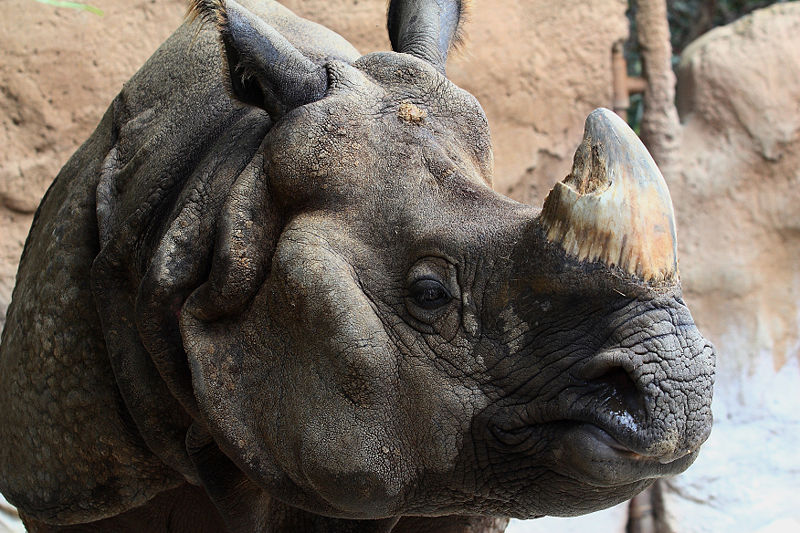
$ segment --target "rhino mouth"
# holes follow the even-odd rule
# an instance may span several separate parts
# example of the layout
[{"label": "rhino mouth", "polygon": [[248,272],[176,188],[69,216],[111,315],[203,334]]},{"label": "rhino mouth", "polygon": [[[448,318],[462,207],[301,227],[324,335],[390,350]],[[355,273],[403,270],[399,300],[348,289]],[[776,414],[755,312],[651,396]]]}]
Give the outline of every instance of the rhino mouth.
[{"label": "rhino mouth", "polygon": [[505,451],[541,460],[554,472],[595,487],[617,487],[651,479],[679,474],[691,465],[704,438],[681,444],[676,429],[670,430],[648,416],[647,399],[631,376],[632,371],[619,366],[616,358],[600,357],[581,371],[584,380],[574,387],[568,387],[554,399],[548,402],[536,401],[517,406],[505,413],[511,416],[494,419],[500,424],[490,423],[490,429],[495,439]]},{"label": "rhino mouth", "polygon": [[622,444],[603,429],[593,424],[577,423],[565,431],[556,449],[563,456],[563,462],[559,463],[557,470],[561,473],[590,485],[605,487],[629,484],[642,480],[676,475],[687,469],[697,456],[697,451],[687,451],[679,453],[675,456],[655,456],[642,454],[629,447]]},{"label": "rhino mouth", "polygon": [[[625,444],[613,434],[620,435],[619,431],[611,430],[611,425],[573,420],[560,420],[541,424],[532,424],[506,430],[494,424],[490,428],[491,434],[506,452],[534,457],[547,463],[547,467],[554,472],[591,486],[607,488],[628,485],[645,480],[676,475],[686,470],[696,459],[699,449],[678,451],[674,453],[653,455],[646,452],[642,446],[633,443]],[[541,443],[547,443],[544,450]]]}]

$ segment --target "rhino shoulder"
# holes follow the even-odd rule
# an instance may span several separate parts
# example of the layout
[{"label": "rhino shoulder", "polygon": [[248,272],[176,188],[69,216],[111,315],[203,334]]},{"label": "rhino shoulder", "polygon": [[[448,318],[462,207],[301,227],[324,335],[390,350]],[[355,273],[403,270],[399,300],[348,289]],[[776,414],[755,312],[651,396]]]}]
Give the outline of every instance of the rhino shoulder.
[{"label": "rhino shoulder", "polygon": [[[29,517],[56,523],[82,522],[114,515],[184,481],[188,474],[180,444],[189,420],[186,410],[169,392],[135,332],[138,287],[171,224],[193,219],[195,233],[211,238],[210,222],[197,214],[204,208],[209,219],[222,200],[204,192],[214,188],[209,179],[232,180],[247,165],[270,124],[262,112],[232,105],[219,78],[222,67],[215,35],[188,23],[180,28],[121,90],[94,133],[62,169],[39,208],[22,257],[0,353],[0,442],[8,443],[0,448],[0,490]],[[197,261],[204,260],[202,238],[193,245]],[[158,426],[150,423],[167,410],[171,411]],[[135,371],[140,377],[132,381],[129,374]]]}]

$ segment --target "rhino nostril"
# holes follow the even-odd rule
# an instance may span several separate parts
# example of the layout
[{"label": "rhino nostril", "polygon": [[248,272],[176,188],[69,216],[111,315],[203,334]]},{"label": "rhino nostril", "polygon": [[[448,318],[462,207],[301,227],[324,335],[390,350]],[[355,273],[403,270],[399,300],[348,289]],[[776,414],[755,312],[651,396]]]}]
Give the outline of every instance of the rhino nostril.
[{"label": "rhino nostril", "polygon": [[623,367],[612,367],[589,381],[594,385],[600,387],[601,402],[615,415],[630,414],[634,419],[639,421],[643,420],[645,412],[644,398],[631,377]]}]

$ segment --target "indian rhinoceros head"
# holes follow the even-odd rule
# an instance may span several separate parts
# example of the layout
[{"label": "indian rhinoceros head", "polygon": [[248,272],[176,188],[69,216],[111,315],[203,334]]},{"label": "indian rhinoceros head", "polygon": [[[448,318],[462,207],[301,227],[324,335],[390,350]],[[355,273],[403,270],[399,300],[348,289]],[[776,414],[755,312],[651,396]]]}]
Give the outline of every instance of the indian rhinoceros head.
[{"label": "indian rhinoceros head", "polygon": [[217,444],[250,479],[288,503],[332,515],[365,518],[407,514],[478,513],[520,516],[584,513],[628,499],[658,477],[680,473],[692,463],[711,426],[710,404],[714,351],[694,325],[679,289],[674,218],[665,182],[642,144],[622,121],[606,109],[591,113],[570,176],[552,190],[542,210],[517,203],[492,190],[492,152],[486,118],[477,100],[444,77],[444,61],[458,22],[458,3],[393,2],[388,23],[395,52],[357,56],[300,50],[243,5],[232,1],[199,3],[198,11],[219,28],[235,96],[268,111],[274,122],[259,151],[257,168],[231,191],[227,210],[217,225],[218,243],[208,280],[184,304],[179,324],[199,410]]}]

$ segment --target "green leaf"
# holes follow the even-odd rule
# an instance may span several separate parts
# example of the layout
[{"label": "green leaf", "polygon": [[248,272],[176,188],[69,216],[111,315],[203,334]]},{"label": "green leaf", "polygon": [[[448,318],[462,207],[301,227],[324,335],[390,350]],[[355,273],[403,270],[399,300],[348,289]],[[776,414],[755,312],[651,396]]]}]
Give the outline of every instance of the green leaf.
[{"label": "green leaf", "polygon": [[99,16],[103,16],[104,14],[102,10],[96,7],[89,5],[76,2],[57,0],[36,0],[36,1],[58,7],[63,7],[75,9],[84,10],[90,12]]}]

